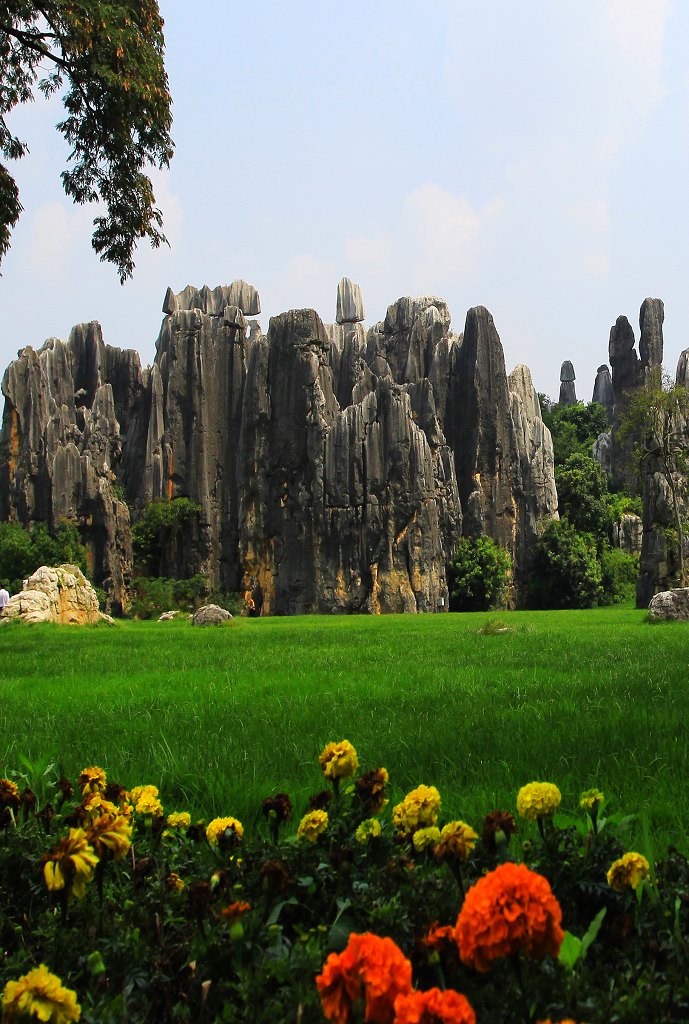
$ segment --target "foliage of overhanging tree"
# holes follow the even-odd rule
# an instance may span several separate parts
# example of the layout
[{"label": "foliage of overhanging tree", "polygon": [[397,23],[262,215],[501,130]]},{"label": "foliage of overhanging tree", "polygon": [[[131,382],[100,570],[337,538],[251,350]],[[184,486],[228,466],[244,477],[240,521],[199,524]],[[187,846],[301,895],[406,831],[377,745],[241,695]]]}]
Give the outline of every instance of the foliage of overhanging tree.
[{"label": "foliage of overhanging tree", "polygon": [[[133,273],[136,240],[147,237],[154,248],[165,242],[160,211],[156,208],[152,183],[146,172],[150,166],[166,167],[172,155],[171,101],[163,58],[163,23],[156,0],[74,1],[0,3],[0,151],[8,161],[25,156],[28,146],[10,131],[6,117],[16,106],[32,100],[37,87],[46,97],[62,89],[66,117],[56,126],[71,147],[67,168],[61,175],[65,192],[77,203],[101,202],[105,208],[94,220],[93,247],[103,260],[115,264],[122,282]],[[9,247],[11,232],[22,210],[17,186],[7,167],[0,165],[0,262]]]}]

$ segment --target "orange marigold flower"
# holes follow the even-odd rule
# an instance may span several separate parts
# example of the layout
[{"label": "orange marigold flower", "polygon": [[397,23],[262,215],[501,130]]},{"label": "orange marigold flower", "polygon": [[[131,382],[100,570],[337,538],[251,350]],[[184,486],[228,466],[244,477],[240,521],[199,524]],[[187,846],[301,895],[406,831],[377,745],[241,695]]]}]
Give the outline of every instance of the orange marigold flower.
[{"label": "orange marigold flower", "polygon": [[430,949],[437,950],[449,943],[456,944],[455,926],[450,925],[442,926],[438,925],[437,922],[433,922],[425,936],[421,940],[423,945]]},{"label": "orange marigold flower", "polygon": [[120,860],[127,854],[131,846],[132,826],[124,815],[113,817],[109,814],[105,814],[93,821],[87,832],[87,840],[96,854],[101,859]]},{"label": "orange marigold flower", "polygon": [[4,807],[11,806],[14,810],[18,809],[20,800],[19,790],[16,784],[11,780],[3,777],[0,781],[0,807]]},{"label": "orange marigold flower", "polygon": [[352,1006],[358,999],[365,998],[365,1020],[374,1024],[392,1024],[395,1018],[395,1001],[398,996],[411,992],[411,964],[391,939],[379,937],[371,933],[358,934],[352,933],[346,948],[341,954],[331,953],[316,980],[325,1017],[334,1024],[350,1024]]},{"label": "orange marigold flower", "polygon": [[398,996],[395,1002],[395,1024],[475,1024],[476,1018],[474,1011],[465,996],[453,990],[442,990],[437,987],[424,992],[416,991]]},{"label": "orange marigold flower", "polygon": [[247,911],[251,909],[250,903],[242,901],[236,901],[223,908],[220,912],[220,916],[229,923],[231,923],[239,918]]},{"label": "orange marigold flower", "polygon": [[569,1018],[558,1021],[553,1021],[549,1018],[545,1020],[537,1021],[537,1024],[577,1024],[573,1019]]},{"label": "orange marigold flower", "polygon": [[467,824],[461,821],[452,821],[444,826],[440,834],[439,840],[434,848],[434,856],[439,863],[447,862],[452,863],[466,862],[474,848],[478,837],[476,832]]},{"label": "orange marigold flower", "polygon": [[549,954],[556,957],[565,936],[561,928],[561,909],[546,878],[521,865],[505,863],[482,878],[470,889],[457,919],[456,936],[461,959],[481,972],[489,971],[493,962],[502,957],[522,951],[528,956],[542,958]]}]

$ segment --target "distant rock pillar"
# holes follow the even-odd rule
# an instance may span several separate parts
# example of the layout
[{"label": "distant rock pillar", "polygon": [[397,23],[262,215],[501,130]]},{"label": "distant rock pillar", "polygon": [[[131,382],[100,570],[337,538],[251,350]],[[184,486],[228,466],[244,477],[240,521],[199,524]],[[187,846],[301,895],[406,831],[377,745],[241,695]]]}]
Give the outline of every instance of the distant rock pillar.
[{"label": "distant rock pillar", "polygon": [[354,323],[362,322],[365,316],[360,287],[348,278],[343,276],[337,287],[337,299],[336,320],[337,324]]},{"label": "distant rock pillar", "polygon": [[566,360],[561,364],[560,380],[559,405],[569,405],[576,404],[577,400],[575,386],[575,374],[573,366],[570,360]]},{"label": "distant rock pillar", "polygon": [[609,422],[612,422],[614,403],[614,396],[611,375],[607,363],[598,367],[592,395],[592,402],[599,404],[607,411]]}]

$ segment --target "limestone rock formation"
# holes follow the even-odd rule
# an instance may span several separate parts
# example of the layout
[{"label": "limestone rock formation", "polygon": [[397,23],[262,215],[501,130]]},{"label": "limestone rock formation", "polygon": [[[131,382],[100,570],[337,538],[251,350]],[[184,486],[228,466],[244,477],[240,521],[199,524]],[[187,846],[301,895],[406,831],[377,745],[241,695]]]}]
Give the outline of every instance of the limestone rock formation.
[{"label": "limestone rock formation", "polygon": [[336,320],[337,324],[354,323],[363,321],[365,317],[363,303],[359,286],[352,283],[350,279],[345,277],[340,281],[337,291],[337,301]]},{"label": "limestone rock formation", "polygon": [[93,587],[76,566],[66,564],[58,567],[43,566],[36,570],[26,582],[22,591],[12,596],[0,615],[0,621],[11,621],[18,618],[27,623],[44,622],[53,622],[61,624],[83,625],[98,622],[103,618],[99,610],[98,599]]},{"label": "limestone rock formation", "polygon": [[614,546],[618,547],[630,554],[640,554],[642,548],[643,532],[643,523],[640,517],[632,513],[624,513],[620,518],[619,523],[614,523],[612,529]]},{"label": "limestone rock formation", "polygon": [[651,598],[648,608],[649,612],[649,618],[654,621],[689,621],[689,588],[674,588],[674,589],[657,593]]},{"label": "limestone rock formation", "polygon": [[338,290],[338,324],[324,325],[314,310],[293,310],[272,318],[267,335],[251,317],[261,310],[257,292],[247,283],[166,293],[154,366],[142,370],[137,355],[105,346],[97,323],[75,328],[68,343],[52,340],[38,353],[26,348],[8,369],[2,386],[6,401],[0,444],[0,513],[27,524],[43,518],[55,525],[62,515],[76,520],[92,554],[95,578],[122,604],[131,563],[130,507],[135,518],[151,500],[189,499],[200,509],[185,529],[165,540],[156,572],[183,577],[202,572],[214,588],[243,592],[252,613],[434,611],[448,608],[446,569],[461,534],[488,533],[511,551],[519,592],[540,522],[557,514],[550,435],[543,423],[528,369],[520,366],[508,383],[501,343],[489,312],[480,306],[468,312],[463,336],[451,333],[448,305],[439,297],[401,298],[389,307],[384,321],[364,330],[359,290],[344,278]]},{"label": "limestone rock formation", "polygon": [[602,406],[606,409],[610,421],[612,422],[614,406],[614,396],[610,371],[606,363],[598,367],[593,390],[592,401]]},{"label": "limestone rock formation", "polygon": [[567,360],[561,364],[560,380],[561,382],[558,403],[561,405],[571,405],[577,403],[575,384],[576,378],[572,362]]}]

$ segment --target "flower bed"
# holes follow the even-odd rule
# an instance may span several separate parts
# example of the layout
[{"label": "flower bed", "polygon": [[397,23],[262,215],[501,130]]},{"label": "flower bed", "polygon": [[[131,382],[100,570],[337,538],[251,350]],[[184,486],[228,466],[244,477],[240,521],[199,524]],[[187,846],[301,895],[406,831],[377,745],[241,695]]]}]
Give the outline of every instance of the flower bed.
[{"label": "flower bed", "polygon": [[253,830],[228,814],[207,822],[192,821],[185,809],[164,807],[156,787],[144,784],[127,791],[96,766],[85,768],[74,784],[65,778],[46,783],[39,795],[9,779],[0,780],[0,979],[4,1023],[35,1019],[54,1024],[181,1021],[408,1024],[500,1024],[504,1022],[673,1022],[689,1020],[689,863],[674,849],[656,864],[623,846],[624,818],[607,815],[604,795],[593,789],[581,795],[579,815],[563,815],[559,788],[548,782],[530,782],[516,795],[517,821],[509,810],[489,810],[482,825],[443,820],[441,793],[423,783],[390,809],[386,795],[388,773],[383,767],[360,773],[356,750],[345,740],[327,745],[319,759],[325,786],[296,817],[287,793],[266,797]]}]

